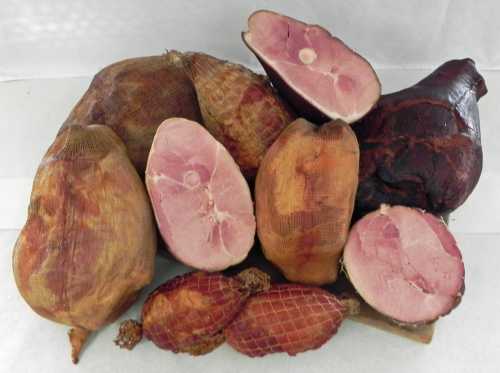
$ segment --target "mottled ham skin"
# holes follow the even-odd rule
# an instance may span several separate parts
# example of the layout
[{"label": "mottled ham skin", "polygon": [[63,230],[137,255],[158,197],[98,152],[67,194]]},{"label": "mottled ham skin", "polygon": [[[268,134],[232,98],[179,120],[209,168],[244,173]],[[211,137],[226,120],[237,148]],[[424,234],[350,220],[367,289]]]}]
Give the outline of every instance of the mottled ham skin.
[{"label": "mottled ham skin", "polygon": [[251,297],[236,318],[225,328],[224,333],[227,343],[240,352],[251,357],[256,357],[278,352],[285,352],[291,355],[318,348],[331,338],[337,331],[347,311],[346,307],[333,295],[322,289],[295,284],[280,284],[271,286],[269,290]]},{"label": "mottled ham skin", "polygon": [[218,142],[199,124],[182,118],[171,118],[162,123],[155,136],[149,157],[146,172],[146,183],[160,231],[171,253],[179,260],[185,264],[195,268],[210,271],[222,270],[243,260],[253,245],[256,227],[252,201],[249,188],[238,167],[226,149]]},{"label": "mottled ham skin", "polygon": [[160,348],[177,352],[187,352],[195,355],[207,353],[220,345],[224,340],[222,330],[236,315],[241,309],[249,294],[242,291],[242,283],[234,278],[226,277],[218,273],[192,272],[168,281],[150,294],[143,307],[142,315],[143,335]]},{"label": "mottled ham skin", "polygon": [[344,250],[343,263],[350,280],[363,299],[377,311],[399,322],[407,324],[421,324],[430,322],[448,313],[458,304],[464,290],[464,267],[460,252],[453,237],[442,221],[430,214],[417,209],[400,206],[390,207],[384,204],[380,209],[365,216],[353,226]]},{"label": "mottled ham skin", "polygon": [[100,125],[77,126],[73,125],[64,130],[54,141],[43,158],[34,179],[27,220],[17,239],[13,253],[13,271],[18,289],[31,308],[42,317],[73,327],[69,335],[73,349],[72,360],[78,362],[78,354],[89,333],[101,328],[117,319],[136,299],[140,290],[153,279],[156,245],[156,235],[153,215],[144,185],[127,155],[125,145],[110,128]]},{"label": "mottled ham skin", "polygon": [[194,85],[204,124],[207,129],[217,140],[223,144],[240,167],[243,174],[250,180],[254,179],[264,154],[281,132],[295,117],[289,106],[282,100],[264,76],[257,74],[243,66],[218,59],[202,53],[186,53],[183,58],[185,66]]},{"label": "mottled ham skin", "polygon": [[102,69],[93,79],[87,91],[75,106],[61,128],[60,133],[67,127],[73,125],[89,125],[97,123],[108,126],[122,139],[127,149],[127,154],[139,173],[143,178],[149,152],[153,138],[158,127],[165,119],[172,117],[181,117],[197,121],[202,120],[193,85],[185,72],[178,52],[171,51],[161,56],[152,56],[129,59],[117,62]]},{"label": "mottled ham skin", "polygon": [[258,234],[265,257],[279,268],[289,281],[315,285],[322,285],[333,282],[337,279],[339,259],[348,236],[358,181],[359,149],[356,138],[349,125],[339,120],[329,122],[321,126],[317,126],[303,119],[298,119],[287,127],[270,148],[263,160],[257,176],[255,188],[256,210]]},{"label": "mottled ham skin", "polygon": [[286,16],[266,10],[261,10],[252,14],[248,20],[248,31],[243,33],[243,39],[246,44],[259,59],[274,85],[292,105],[300,115],[319,124],[330,119],[340,119],[350,123],[364,116],[376,102],[380,95],[381,87],[375,72],[367,61],[353,51],[340,40],[318,25],[310,25]]},{"label": "mottled ham skin", "polygon": [[356,198],[356,210],[358,215],[378,209],[381,203],[418,207],[439,215],[447,214],[461,205],[472,192],[480,177],[482,166],[482,155],[478,101],[487,91],[484,79],[477,71],[472,59],[450,60],[440,66],[431,74],[413,86],[391,94],[383,95],[373,110],[353,126],[361,148],[359,186]]}]

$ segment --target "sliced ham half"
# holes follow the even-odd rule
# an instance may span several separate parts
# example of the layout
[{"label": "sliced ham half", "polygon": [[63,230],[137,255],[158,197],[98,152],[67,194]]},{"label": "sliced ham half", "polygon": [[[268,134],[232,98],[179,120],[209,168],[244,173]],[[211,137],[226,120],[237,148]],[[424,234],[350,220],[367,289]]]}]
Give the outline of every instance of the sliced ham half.
[{"label": "sliced ham half", "polygon": [[399,206],[390,207],[383,204],[380,209],[365,216],[353,226],[344,250],[343,261],[344,267],[351,282],[363,299],[376,310],[398,322],[406,324],[422,324],[430,322],[450,312],[459,302],[464,290],[464,266],[460,252],[453,237],[441,220],[418,209]]},{"label": "sliced ham half", "polygon": [[341,119],[351,124],[365,115],[380,97],[381,88],[376,73],[367,61],[322,27],[315,25],[310,25],[286,16],[266,10],[261,10],[252,14],[248,20],[248,31],[243,33],[243,40],[261,62],[273,84],[298,112],[304,117],[316,123],[334,119]]},{"label": "sliced ham half", "polygon": [[182,263],[201,270],[214,271],[221,270],[240,262],[246,257],[253,244],[256,226],[250,190],[236,163],[222,144],[216,140],[198,123],[181,118],[172,118],[163,122],[157,130],[149,156],[146,172],[146,184],[152,203],[159,229],[171,253]]}]

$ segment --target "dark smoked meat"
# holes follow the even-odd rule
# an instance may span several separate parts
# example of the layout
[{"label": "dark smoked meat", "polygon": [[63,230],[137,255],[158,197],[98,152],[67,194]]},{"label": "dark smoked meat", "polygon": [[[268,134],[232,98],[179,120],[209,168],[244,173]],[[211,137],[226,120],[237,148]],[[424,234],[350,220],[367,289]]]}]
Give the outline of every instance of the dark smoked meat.
[{"label": "dark smoked meat", "polygon": [[358,216],[376,209],[383,203],[418,207],[437,214],[446,214],[460,206],[470,194],[478,182],[482,167],[482,155],[478,109],[477,102],[487,91],[484,79],[476,70],[474,60],[468,59],[448,61],[439,67],[427,77],[412,87],[387,95],[383,95],[373,110],[353,126],[359,141],[361,152],[359,185],[356,201],[356,208]]}]

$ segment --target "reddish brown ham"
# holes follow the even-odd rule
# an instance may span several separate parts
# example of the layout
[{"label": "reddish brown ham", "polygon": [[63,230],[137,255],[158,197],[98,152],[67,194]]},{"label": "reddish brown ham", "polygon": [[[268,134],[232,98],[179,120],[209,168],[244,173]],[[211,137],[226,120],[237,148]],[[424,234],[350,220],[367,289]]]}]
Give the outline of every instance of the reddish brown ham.
[{"label": "reddish brown ham", "polygon": [[333,336],[350,310],[345,303],[332,294],[322,289],[296,284],[278,284],[273,286],[268,290],[251,297],[238,315],[224,330],[224,334],[229,345],[238,351],[248,356],[253,357],[263,356],[272,353],[285,352],[292,356],[302,352],[319,348]]},{"label": "reddish brown ham", "polygon": [[259,59],[273,83],[284,97],[288,99],[298,113],[312,121],[326,121],[326,118],[341,119],[350,123],[364,116],[374,104],[380,95],[380,84],[374,71],[368,62],[349,48],[340,40],[318,25],[310,25],[286,16],[269,11],[260,10],[249,16],[248,25],[249,31],[243,33],[243,40]]},{"label": "reddish brown ham", "polygon": [[243,260],[253,245],[256,225],[251,197],[249,188],[238,167],[226,149],[218,142],[198,123],[180,118],[172,118],[163,122],[155,135],[146,170],[146,183],[160,231],[172,254],[183,263],[198,269],[213,271],[224,269]]},{"label": "reddish brown ham", "polygon": [[399,206],[391,207],[383,205],[380,209],[365,216],[354,225],[344,250],[343,262],[350,280],[356,289],[366,302],[381,313],[401,323],[420,324],[432,321],[450,312],[458,303],[464,289],[464,267],[460,252],[453,237],[443,222],[432,215],[417,209]]}]

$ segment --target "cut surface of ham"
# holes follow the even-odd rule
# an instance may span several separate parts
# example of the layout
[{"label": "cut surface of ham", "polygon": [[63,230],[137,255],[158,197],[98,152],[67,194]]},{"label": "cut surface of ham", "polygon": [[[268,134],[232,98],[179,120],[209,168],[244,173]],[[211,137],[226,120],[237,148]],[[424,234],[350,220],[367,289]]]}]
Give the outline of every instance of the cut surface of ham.
[{"label": "cut surface of ham", "polygon": [[464,290],[464,267],[461,254],[452,235],[442,221],[430,214],[417,209],[400,206],[390,207],[384,204],[380,209],[365,216],[353,226],[344,250],[343,262],[350,280],[363,299],[379,312],[399,322],[409,324],[420,324],[430,322],[448,313],[457,305]]},{"label": "cut surface of ham", "polygon": [[184,264],[198,269],[212,271],[221,270],[240,262],[246,257],[253,244],[256,226],[250,190],[238,167],[226,149],[218,142],[198,123],[180,118],[172,118],[163,122],[156,133],[150,153],[146,171],[146,183],[160,231],[171,253]]},{"label": "cut surface of ham", "polygon": [[252,14],[248,21],[248,31],[243,33],[243,40],[259,59],[273,83],[283,96],[288,99],[300,114],[313,121],[319,121],[321,117],[340,119],[350,123],[364,116],[377,100],[380,95],[380,84],[374,71],[368,62],[348,47],[339,39],[331,35],[328,31],[317,25],[310,25],[286,16],[269,11],[260,10]]}]

